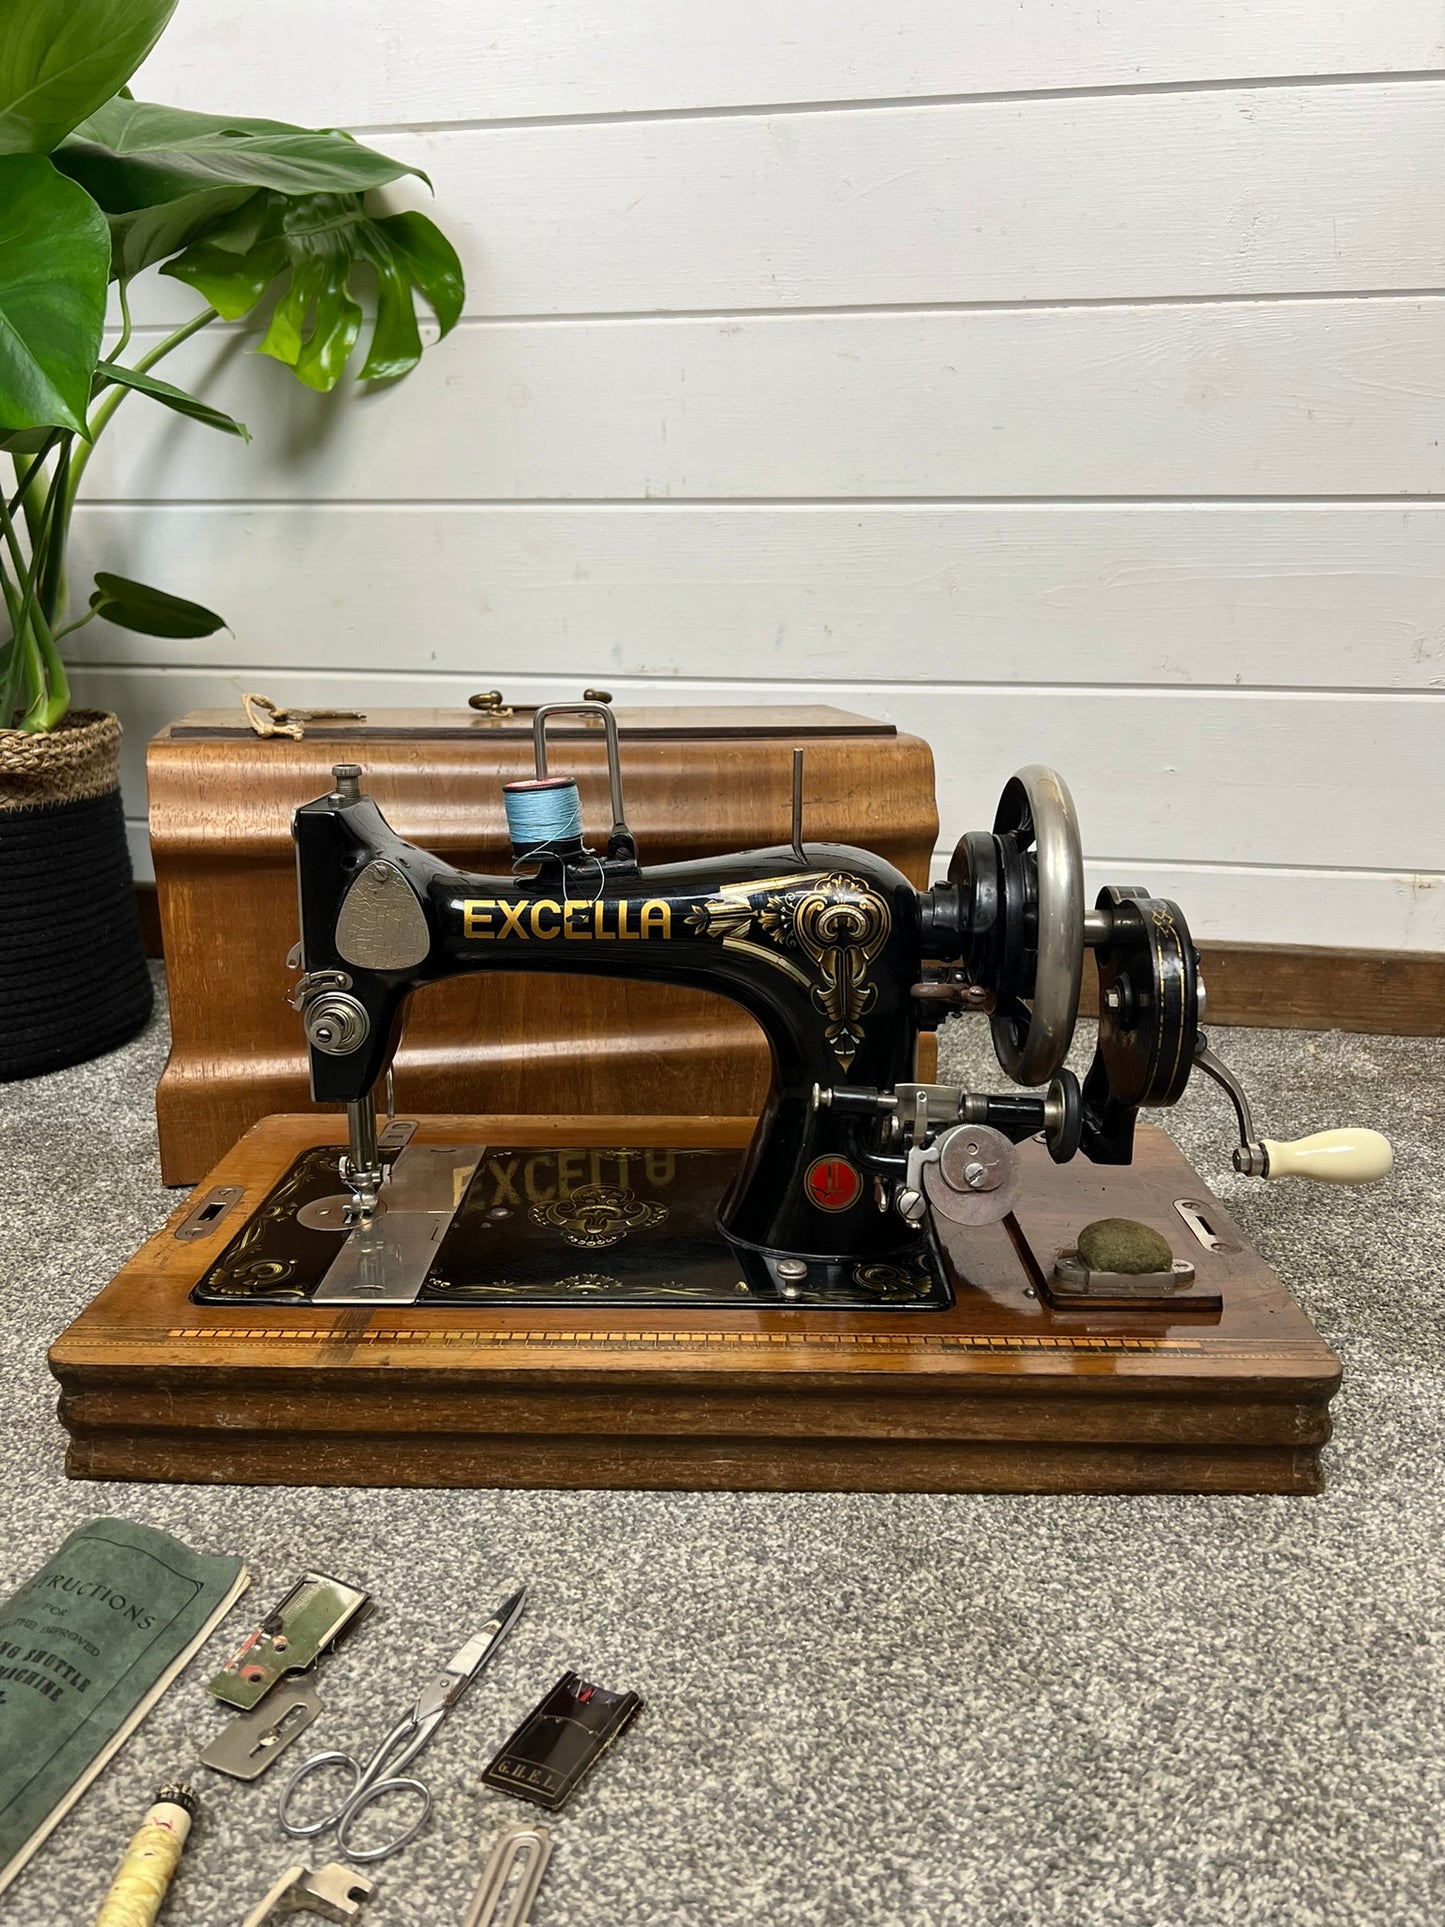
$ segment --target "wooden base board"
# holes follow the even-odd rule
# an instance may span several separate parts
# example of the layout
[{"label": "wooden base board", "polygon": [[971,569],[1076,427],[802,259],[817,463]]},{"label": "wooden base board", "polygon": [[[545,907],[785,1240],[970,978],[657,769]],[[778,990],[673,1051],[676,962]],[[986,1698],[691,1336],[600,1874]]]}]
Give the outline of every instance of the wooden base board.
[{"label": "wooden base board", "polygon": [[[949,1312],[696,1311],[375,1307],[193,1306],[187,1294],[301,1148],[341,1138],[333,1119],[270,1117],[247,1134],[204,1183],[242,1187],[240,1204],[202,1238],[177,1239],[189,1200],[58,1339],[51,1352],[72,1477],[273,1484],[818,1490],[1315,1492],[1339,1362],[1164,1134],[1141,1129],[1134,1167],[1055,1166],[1032,1144],[1018,1220],[1040,1265],[1094,1216],[1131,1215],[1158,1226],[1223,1293],[1224,1313],[1049,1310],[1004,1226],[948,1235],[948,1253],[963,1282]],[[743,1146],[751,1119],[588,1118],[426,1118],[417,1139],[520,1145]],[[1173,1209],[1176,1198],[1201,1200],[1222,1248],[1206,1252]]]}]

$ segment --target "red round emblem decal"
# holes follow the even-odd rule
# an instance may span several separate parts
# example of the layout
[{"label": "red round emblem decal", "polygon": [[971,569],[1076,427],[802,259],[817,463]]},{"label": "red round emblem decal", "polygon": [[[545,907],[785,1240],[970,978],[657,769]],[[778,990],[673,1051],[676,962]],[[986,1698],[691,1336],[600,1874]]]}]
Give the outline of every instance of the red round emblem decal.
[{"label": "red round emblem decal", "polygon": [[862,1179],[858,1170],[844,1157],[833,1155],[818,1158],[809,1166],[805,1175],[805,1188],[812,1204],[822,1210],[836,1212],[848,1209],[855,1203],[862,1189]]}]

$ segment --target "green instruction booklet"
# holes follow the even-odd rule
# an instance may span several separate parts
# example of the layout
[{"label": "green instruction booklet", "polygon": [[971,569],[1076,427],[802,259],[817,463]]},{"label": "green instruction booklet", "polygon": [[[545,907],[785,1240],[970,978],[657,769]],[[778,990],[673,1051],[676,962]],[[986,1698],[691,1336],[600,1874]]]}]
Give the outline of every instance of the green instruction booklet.
[{"label": "green instruction booklet", "polygon": [[71,1533],[50,1562],[0,1605],[0,1892],[4,1889],[201,1646],[249,1582],[239,1558],[198,1555],[162,1531],[120,1519],[97,1519]]}]

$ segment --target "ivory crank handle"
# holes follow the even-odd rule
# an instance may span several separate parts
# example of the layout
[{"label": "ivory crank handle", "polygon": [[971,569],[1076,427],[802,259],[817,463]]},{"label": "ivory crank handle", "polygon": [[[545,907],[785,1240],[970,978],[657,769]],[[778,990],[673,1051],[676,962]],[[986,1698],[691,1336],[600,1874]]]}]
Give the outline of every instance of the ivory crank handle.
[{"label": "ivory crank handle", "polygon": [[1271,1180],[1287,1177],[1299,1177],[1330,1184],[1363,1185],[1377,1182],[1389,1175],[1393,1167],[1393,1151],[1389,1140],[1376,1130],[1360,1128],[1340,1128],[1321,1131],[1287,1143],[1266,1139],[1241,1147],[1235,1156],[1235,1167],[1245,1175],[1255,1175]]},{"label": "ivory crank handle", "polygon": [[1233,1155],[1234,1169],[1241,1174],[1271,1180],[1293,1176],[1336,1185],[1361,1185],[1379,1182],[1393,1169],[1393,1150],[1387,1138],[1370,1128],[1345,1128],[1326,1130],[1290,1142],[1256,1138],[1248,1098],[1232,1072],[1212,1052],[1202,1031],[1196,1042],[1195,1064],[1228,1093],[1238,1118],[1241,1140]]}]

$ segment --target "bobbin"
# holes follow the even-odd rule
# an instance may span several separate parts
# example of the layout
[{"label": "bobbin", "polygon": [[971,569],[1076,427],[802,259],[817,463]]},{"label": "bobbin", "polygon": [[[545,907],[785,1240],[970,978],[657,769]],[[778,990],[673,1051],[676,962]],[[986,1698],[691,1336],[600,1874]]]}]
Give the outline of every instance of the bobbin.
[{"label": "bobbin", "polygon": [[540,776],[510,781],[503,785],[503,797],[513,854],[518,859],[545,853],[567,858],[583,854],[580,796],[575,778]]}]

